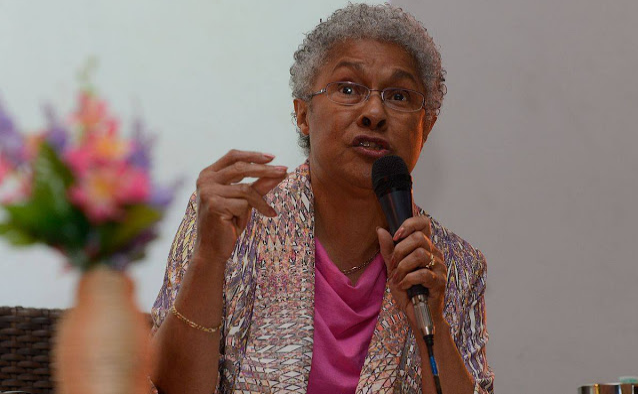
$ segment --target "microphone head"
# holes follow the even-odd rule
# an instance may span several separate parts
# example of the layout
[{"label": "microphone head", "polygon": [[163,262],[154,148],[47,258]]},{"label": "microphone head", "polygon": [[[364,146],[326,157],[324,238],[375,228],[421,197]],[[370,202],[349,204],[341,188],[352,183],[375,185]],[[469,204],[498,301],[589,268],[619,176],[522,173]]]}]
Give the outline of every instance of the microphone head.
[{"label": "microphone head", "polygon": [[393,155],[388,155],[378,159],[373,163],[372,172],[372,182],[375,193],[379,198],[392,190],[411,190],[412,186],[412,180],[407,165],[401,157]]}]

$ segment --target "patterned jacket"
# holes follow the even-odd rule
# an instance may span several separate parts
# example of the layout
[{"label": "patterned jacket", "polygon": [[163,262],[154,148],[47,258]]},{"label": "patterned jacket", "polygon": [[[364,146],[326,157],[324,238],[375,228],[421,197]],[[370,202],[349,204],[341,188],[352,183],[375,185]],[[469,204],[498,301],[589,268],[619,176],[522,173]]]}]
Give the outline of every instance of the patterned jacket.
[{"label": "patterned jacket", "polygon": [[[224,298],[224,318],[220,348],[219,378],[216,393],[305,393],[312,359],[314,300],[314,201],[307,163],[300,166],[265,197],[279,214],[276,218],[264,217],[254,210],[245,230],[241,235],[226,268]],[[431,218],[433,243],[443,252],[448,271],[448,278],[444,312],[453,337],[467,368],[475,380],[475,394],[493,394],[493,374],[487,363],[485,349],[488,336],[485,324],[484,296],[486,265],[483,255],[465,241]],[[421,360],[414,336],[404,315],[395,304],[387,285],[382,306],[355,393],[421,393]],[[196,233],[196,200],[193,194],[170,251],[164,282],[152,309],[155,330],[162,323],[177,295],[193,249]],[[415,206],[415,214],[427,214]]]}]

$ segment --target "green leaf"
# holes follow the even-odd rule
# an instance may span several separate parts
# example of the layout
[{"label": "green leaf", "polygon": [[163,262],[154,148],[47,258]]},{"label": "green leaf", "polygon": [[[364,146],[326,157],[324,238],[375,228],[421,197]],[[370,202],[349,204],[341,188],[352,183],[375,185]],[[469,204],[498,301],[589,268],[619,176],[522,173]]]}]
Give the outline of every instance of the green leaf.
[{"label": "green leaf", "polygon": [[127,208],[125,218],[123,222],[114,223],[110,223],[104,226],[100,230],[100,235],[102,248],[101,255],[107,255],[115,252],[120,248],[124,247],[144,231],[160,220],[162,215],[158,210],[146,205],[135,205]]},{"label": "green leaf", "polygon": [[32,237],[31,235],[16,227],[10,223],[0,223],[0,235],[8,240],[12,244],[16,246],[25,246],[30,245],[36,243],[37,240]]},{"label": "green leaf", "polygon": [[[63,162],[59,158],[56,153],[47,143],[41,145],[33,167],[33,186],[31,195],[28,200],[17,204],[6,206],[5,209],[8,214],[8,222],[21,234],[27,234],[35,240],[51,245],[60,245],[66,248],[79,247],[84,244],[90,225],[83,213],[71,205],[67,197],[67,191],[73,182],[73,175]],[[19,239],[17,235],[13,235]]]}]

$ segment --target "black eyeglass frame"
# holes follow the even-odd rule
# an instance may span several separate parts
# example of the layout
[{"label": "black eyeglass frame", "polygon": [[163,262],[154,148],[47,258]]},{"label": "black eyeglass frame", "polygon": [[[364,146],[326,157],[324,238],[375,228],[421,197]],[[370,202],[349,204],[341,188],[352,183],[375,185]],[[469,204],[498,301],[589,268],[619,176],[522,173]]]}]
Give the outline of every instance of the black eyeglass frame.
[{"label": "black eyeglass frame", "polygon": [[[363,99],[356,103],[345,103],[336,101],[331,99],[330,95],[326,94],[326,96],[330,101],[340,105],[348,106],[352,106],[360,104],[366,101],[370,98],[371,92],[379,92],[383,104],[392,109],[397,111],[411,113],[420,111],[421,109],[425,109],[425,95],[418,91],[406,88],[392,87],[381,89],[372,89],[364,85],[348,81],[335,81],[329,83],[322,89],[316,92],[311,93],[308,97],[308,101],[314,97],[321,94],[327,93],[329,87],[329,86],[339,84],[361,87],[365,89],[367,93]],[[416,94],[421,97],[421,104],[419,108],[408,110],[399,108],[387,103],[385,97],[385,93],[392,90],[401,90]]]}]

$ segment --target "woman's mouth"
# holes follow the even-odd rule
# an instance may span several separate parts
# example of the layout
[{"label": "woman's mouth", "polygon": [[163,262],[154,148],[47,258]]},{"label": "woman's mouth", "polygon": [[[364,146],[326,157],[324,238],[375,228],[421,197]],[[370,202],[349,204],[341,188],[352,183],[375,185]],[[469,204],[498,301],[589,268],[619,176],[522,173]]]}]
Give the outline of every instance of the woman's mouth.
[{"label": "woman's mouth", "polygon": [[385,147],[380,144],[377,143],[372,141],[362,141],[357,145],[366,148],[378,150],[385,149]]},{"label": "woman's mouth", "polygon": [[354,139],[352,144],[356,151],[359,153],[372,158],[377,158],[381,157],[390,153],[389,144],[384,140],[379,138],[364,136],[359,136]]}]

